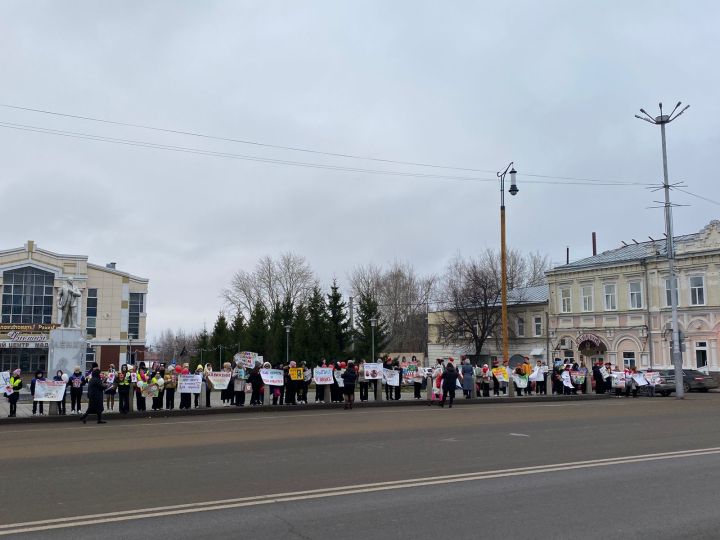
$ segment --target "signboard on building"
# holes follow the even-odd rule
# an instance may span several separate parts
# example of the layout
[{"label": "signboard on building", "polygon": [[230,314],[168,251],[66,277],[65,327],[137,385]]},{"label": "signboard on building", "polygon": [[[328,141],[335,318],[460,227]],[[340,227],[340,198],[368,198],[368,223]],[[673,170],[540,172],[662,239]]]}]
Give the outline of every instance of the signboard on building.
[{"label": "signboard on building", "polygon": [[57,327],[57,324],[0,324],[0,348],[43,348],[47,349],[49,344],[49,335],[50,331]]}]

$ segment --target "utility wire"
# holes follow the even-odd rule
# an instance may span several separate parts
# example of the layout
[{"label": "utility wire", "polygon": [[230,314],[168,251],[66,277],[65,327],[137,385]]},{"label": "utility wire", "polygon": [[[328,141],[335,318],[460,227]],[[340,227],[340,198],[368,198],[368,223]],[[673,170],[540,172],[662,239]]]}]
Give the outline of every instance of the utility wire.
[{"label": "utility wire", "polygon": [[[497,178],[488,178],[427,174],[398,171],[369,169],[308,162],[302,162],[214,151],[189,147],[176,146],[129,139],[124,139],[70,131],[53,129],[30,125],[5,122],[0,122],[0,127],[10,129],[80,139],[160,150],[252,161],[280,165],[292,166],[351,172],[432,179],[484,182],[497,182]],[[612,181],[591,183],[576,181],[566,181],[536,180],[527,182],[533,184],[616,186],[625,186],[646,185],[637,183],[625,183]]]},{"label": "utility wire", "polygon": [[[0,107],[11,109],[69,118],[120,126],[144,129],[161,132],[248,145],[328,156],[404,165],[471,172],[489,173],[496,174],[494,170],[441,165],[418,162],[388,159],[325,151],[293,146],[286,146],[234,138],[218,136],[201,133],[112,120],[98,118],[7,104],[0,103]],[[599,185],[652,185],[647,183],[630,180],[610,180],[562,176],[557,176],[528,173],[520,173],[522,176],[593,183],[599,183]]]},{"label": "utility wire", "polygon": [[720,206],[720,202],[700,195],[696,194],[680,188],[676,187],[673,188],[673,189],[689,195],[713,204],[718,205]]}]

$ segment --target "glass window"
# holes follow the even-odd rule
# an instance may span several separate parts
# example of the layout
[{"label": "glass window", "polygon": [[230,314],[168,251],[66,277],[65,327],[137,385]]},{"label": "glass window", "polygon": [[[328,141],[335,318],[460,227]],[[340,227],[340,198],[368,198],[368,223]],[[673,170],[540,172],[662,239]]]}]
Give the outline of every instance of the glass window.
[{"label": "glass window", "polygon": [[541,336],[542,334],[542,317],[540,316],[535,316],[534,319],[534,336]]},{"label": "glass window", "polygon": [[609,311],[617,309],[616,292],[616,286],[613,282],[612,284],[604,284],[604,296],[605,310]]},{"label": "glass window", "polygon": [[525,333],[524,322],[524,318],[522,317],[518,317],[517,320],[517,333],[518,337],[524,337]]},{"label": "glass window", "polygon": [[46,271],[30,267],[16,269],[3,272],[2,323],[43,324],[50,324],[52,315],[54,274]]},{"label": "glass window", "polygon": [[627,367],[635,367],[636,363],[635,352],[623,352],[623,358],[624,366]]},{"label": "glass window", "polygon": [[589,312],[593,311],[593,286],[587,285],[582,287],[582,291],[583,309],[584,312]]},{"label": "glass window", "polygon": [[690,278],[691,305],[705,305],[704,290],[704,276],[694,276]]},{"label": "glass window", "polygon": [[85,372],[92,370],[92,365],[95,361],[95,349],[89,346],[86,347],[85,362]]},{"label": "glass window", "polygon": [[642,291],[642,287],[640,281],[629,282],[629,291],[630,309],[639,309],[643,307]]},{"label": "glass window", "polygon": [[560,296],[561,302],[560,311],[563,313],[571,313],[571,288],[562,288],[560,291]]},{"label": "glass window", "polygon": [[89,337],[96,337],[97,333],[96,329],[97,321],[97,310],[98,300],[97,296],[98,292],[97,288],[87,288],[86,311],[86,321],[85,319],[86,335]]},{"label": "glass window", "polygon": [[139,339],[140,315],[143,311],[144,303],[144,293],[130,293],[129,302],[128,333],[129,338],[134,339]]}]

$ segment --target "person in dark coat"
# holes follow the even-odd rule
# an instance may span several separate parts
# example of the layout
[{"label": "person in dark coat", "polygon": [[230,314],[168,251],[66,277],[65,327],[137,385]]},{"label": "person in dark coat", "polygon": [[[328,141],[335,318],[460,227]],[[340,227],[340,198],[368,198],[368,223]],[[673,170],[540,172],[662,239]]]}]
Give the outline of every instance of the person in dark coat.
[{"label": "person in dark coat", "polygon": [[596,394],[605,394],[605,382],[601,372],[600,373],[600,369],[603,365],[601,360],[593,366],[592,371],[593,377],[595,384],[595,388]]},{"label": "person in dark coat", "polygon": [[263,387],[263,381],[260,372],[260,365],[256,365],[248,377],[248,382],[251,386],[252,391],[251,395],[250,406],[263,405],[261,394]]},{"label": "person in dark coat", "polygon": [[104,386],[100,377],[100,372],[99,368],[94,368],[91,373],[87,391],[88,401],[88,406],[84,415],[80,418],[85,425],[88,414],[97,414],[97,423],[102,424],[107,423],[102,420],[102,413],[104,409]]},{"label": "person in dark coat", "polygon": [[349,361],[344,373],[342,374],[343,386],[343,391],[345,403],[344,409],[351,409],[354,402],[354,392],[357,379],[357,372],[353,361]]},{"label": "person in dark coat", "polygon": [[[66,415],[66,396],[64,391],[61,400],[57,402],[58,415]],[[60,382],[67,382],[68,379],[66,375],[64,379],[63,378],[64,374],[62,370],[57,370],[56,374],[57,375],[53,377],[53,381]]]},{"label": "person in dark coat", "polygon": [[439,405],[443,408],[446,400],[449,394],[449,407],[452,408],[453,403],[455,396],[456,383],[458,378],[458,373],[452,363],[448,362],[442,376],[443,397]]}]

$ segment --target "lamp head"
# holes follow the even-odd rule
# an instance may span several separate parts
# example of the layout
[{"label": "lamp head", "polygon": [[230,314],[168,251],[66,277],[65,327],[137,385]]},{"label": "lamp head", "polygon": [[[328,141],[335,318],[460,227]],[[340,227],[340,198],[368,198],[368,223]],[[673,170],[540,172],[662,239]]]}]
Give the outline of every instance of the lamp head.
[{"label": "lamp head", "polygon": [[509,189],[509,193],[514,196],[519,192],[519,189],[516,184],[516,176],[517,172],[513,167],[509,172],[509,173],[511,177],[511,185]]}]

